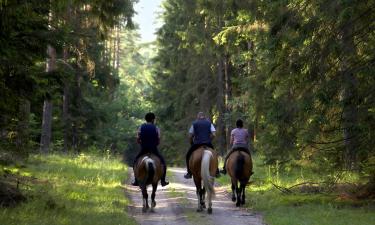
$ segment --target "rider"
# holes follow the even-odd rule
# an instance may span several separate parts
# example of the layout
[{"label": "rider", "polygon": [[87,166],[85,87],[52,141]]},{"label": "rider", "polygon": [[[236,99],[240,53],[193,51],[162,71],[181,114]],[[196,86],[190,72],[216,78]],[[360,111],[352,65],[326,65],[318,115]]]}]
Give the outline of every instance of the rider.
[{"label": "rider", "polygon": [[237,150],[239,150],[247,153],[250,155],[248,144],[249,137],[248,130],[243,128],[243,121],[240,119],[239,118],[236,122],[236,128],[231,131],[230,145],[232,145],[231,151],[228,153],[225,159],[223,169],[221,172],[224,174],[226,174],[226,167],[225,169],[226,162],[230,155],[232,153]]},{"label": "rider", "polygon": [[[157,146],[159,145],[160,141],[160,132],[159,128],[154,125],[155,119],[155,114],[151,112],[150,112],[145,115],[145,117],[146,123],[142,124],[138,130],[137,135],[137,141],[140,145],[141,146],[141,150],[136,157],[133,163],[133,172],[134,170],[134,166],[140,156],[145,155],[143,154],[151,153],[157,156],[160,160],[163,167],[163,174],[161,178],[161,185],[164,186],[168,185],[170,183],[165,180],[166,176],[166,165],[165,161],[163,157],[159,152]],[[136,179],[135,180],[132,184],[132,185],[136,186],[140,185]]]},{"label": "rider", "polygon": [[[215,135],[215,128],[211,122],[207,120],[204,113],[200,111],[197,115],[197,120],[194,121],[189,130],[189,135],[191,146],[186,155],[186,157],[187,173],[183,176],[187,179],[188,179],[192,178],[192,174],[189,167],[189,160],[192,153],[201,146],[205,145],[206,146],[211,148],[214,149],[214,148],[211,142]],[[216,174],[219,175],[219,173]]]}]

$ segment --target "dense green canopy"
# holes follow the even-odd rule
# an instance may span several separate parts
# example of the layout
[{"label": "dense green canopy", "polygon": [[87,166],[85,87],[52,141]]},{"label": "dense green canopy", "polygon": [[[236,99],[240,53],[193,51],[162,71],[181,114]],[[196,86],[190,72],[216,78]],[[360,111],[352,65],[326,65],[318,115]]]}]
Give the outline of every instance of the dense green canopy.
[{"label": "dense green canopy", "polygon": [[223,156],[229,147],[229,135],[236,119],[242,118],[251,134],[254,151],[264,156],[265,163],[331,169],[353,170],[368,174],[374,171],[375,122],[374,85],[375,24],[374,1],[320,1],[291,0],[275,1],[200,0],[164,0],[161,18],[163,24],[158,31],[156,43],[140,44],[137,33],[128,29],[137,27],[132,21],[134,0],[103,1],[76,1],[72,0],[43,2],[34,0],[20,1],[0,1],[0,99],[0,135],[2,151],[25,153],[32,151],[82,151],[99,148],[105,150],[125,152],[128,158],[136,153],[135,132],[147,110],[156,112],[162,132],[161,150],[171,164],[183,162],[188,145],[187,130],[198,111],[205,111],[217,128],[216,148]]}]

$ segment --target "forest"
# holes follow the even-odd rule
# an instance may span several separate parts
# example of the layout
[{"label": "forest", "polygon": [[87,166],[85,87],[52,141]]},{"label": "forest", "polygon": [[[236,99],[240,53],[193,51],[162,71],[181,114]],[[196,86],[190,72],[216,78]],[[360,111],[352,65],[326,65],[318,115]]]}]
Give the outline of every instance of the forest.
[{"label": "forest", "polygon": [[[136,140],[136,132],[147,112],[154,112],[161,132],[160,152],[164,155],[169,166],[185,167],[185,155],[189,147],[188,129],[200,111],[208,115],[217,130],[213,144],[221,159],[230,148],[230,135],[237,119],[242,119],[251,136],[251,150],[255,164],[254,189],[250,191],[259,202],[278,195],[280,202],[269,205],[249,203],[246,207],[264,212],[266,224],[303,224],[299,222],[279,222],[269,209],[289,201],[299,205],[311,198],[299,195],[307,188],[314,201],[333,204],[338,208],[349,207],[348,216],[361,214],[355,210],[360,209],[369,220],[336,224],[371,224],[375,203],[375,0],[343,0],[324,1],[320,0],[162,0],[161,25],[156,32],[157,40],[147,43],[140,42],[139,25],[134,22],[136,0],[52,0],[48,1],[28,0],[0,0],[0,224],[47,224],[49,220],[39,223],[29,208],[23,209],[30,216],[23,221],[14,214],[7,219],[7,213],[15,213],[29,195],[38,196],[45,181],[54,188],[54,180],[69,183],[66,177],[84,179],[94,174],[77,175],[73,168],[75,164],[100,166],[103,175],[114,188],[124,175],[110,175],[112,171],[127,170],[127,165],[117,162],[121,160],[130,164],[139,150]],[[52,194],[43,202],[49,207],[59,209],[63,194]],[[55,168],[63,172],[50,175],[43,173],[52,170],[59,162],[70,167]],[[118,221],[110,221],[115,224],[132,220],[128,214],[122,215],[120,209]],[[107,207],[118,204],[124,207],[129,203],[116,192],[118,200]],[[91,224],[104,224],[105,218],[97,217],[97,223],[86,221]],[[53,162],[53,167],[36,167]],[[220,178],[219,183],[225,184],[228,180]],[[54,224],[74,224],[67,221]]]}]

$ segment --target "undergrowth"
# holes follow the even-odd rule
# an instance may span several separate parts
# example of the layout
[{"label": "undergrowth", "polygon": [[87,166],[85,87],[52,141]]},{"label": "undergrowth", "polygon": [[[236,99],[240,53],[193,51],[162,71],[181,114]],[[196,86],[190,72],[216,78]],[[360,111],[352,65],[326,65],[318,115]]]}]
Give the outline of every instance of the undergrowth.
[{"label": "undergrowth", "polygon": [[[260,156],[253,157],[254,169],[254,175],[251,177],[250,182],[246,189],[246,202],[245,207],[260,212],[263,216],[266,224],[273,225],[368,225],[373,224],[375,216],[375,202],[372,200],[358,200],[352,199],[346,196],[346,191],[354,185],[362,183],[357,174],[348,173],[334,174],[319,174],[307,168],[299,167],[294,168],[290,167],[282,168],[278,165],[270,166],[264,165]],[[223,185],[227,185],[228,192],[230,190],[230,180],[229,176],[221,176],[217,181]]]},{"label": "undergrowth", "polygon": [[14,207],[0,208],[0,224],[5,225],[46,225],[52,224],[56,225],[63,224],[86,225],[117,224],[137,224],[126,212],[128,201],[125,197],[120,183],[126,179],[127,168],[119,159],[107,156],[100,156],[81,154],[77,156],[54,155],[46,156],[34,155],[30,157],[28,162],[24,168],[8,167],[2,169],[9,171],[13,174],[18,177],[20,189],[27,197],[27,201]]}]

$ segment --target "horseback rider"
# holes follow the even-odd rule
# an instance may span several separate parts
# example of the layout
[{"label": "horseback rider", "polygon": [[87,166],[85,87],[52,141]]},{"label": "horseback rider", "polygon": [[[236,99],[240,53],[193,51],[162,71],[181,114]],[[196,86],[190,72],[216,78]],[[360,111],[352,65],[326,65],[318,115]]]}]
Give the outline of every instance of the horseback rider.
[{"label": "horseback rider", "polygon": [[[133,172],[135,164],[139,158],[140,157],[145,154],[150,153],[151,153],[157,156],[160,160],[163,167],[163,174],[161,178],[161,186],[165,186],[169,184],[170,183],[165,180],[166,178],[166,164],[164,158],[159,152],[157,146],[159,145],[160,141],[160,132],[159,128],[154,125],[155,119],[155,114],[151,112],[150,112],[145,115],[145,117],[146,123],[142,124],[139,128],[137,134],[137,141],[140,145],[141,146],[141,150],[136,157],[133,163]],[[136,178],[135,181],[131,184],[137,187],[139,184]]]},{"label": "horseback rider", "polygon": [[[191,126],[189,130],[189,137],[191,145],[186,155],[186,160],[187,172],[184,176],[184,178],[188,179],[192,178],[192,174],[189,167],[189,161],[191,156],[193,152],[199,148],[201,146],[206,146],[211,148],[214,149],[211,140],[214,138],[216,130],[212,123],[206,119],[205,115],[202,111],[197,114],[197,120],[194,121]],[[217,177],[219,174],[217,170],[217,172]]]},{"label": "horseback rider", "polygon": [[220,173],[226,174],[226,167],[225,169],[226,162],[232,152],[237,151],[237,150],[245,152],[249,154],[250,156],[249,146],[248,148],[249,141],[248,143],[249,137],[248,130],[243,128],[243,121],[239,118],[236,122],[236,128],[231,131],[230,145],[232,145],[231,151],[228,153],[225,159],[223,169]]}]

